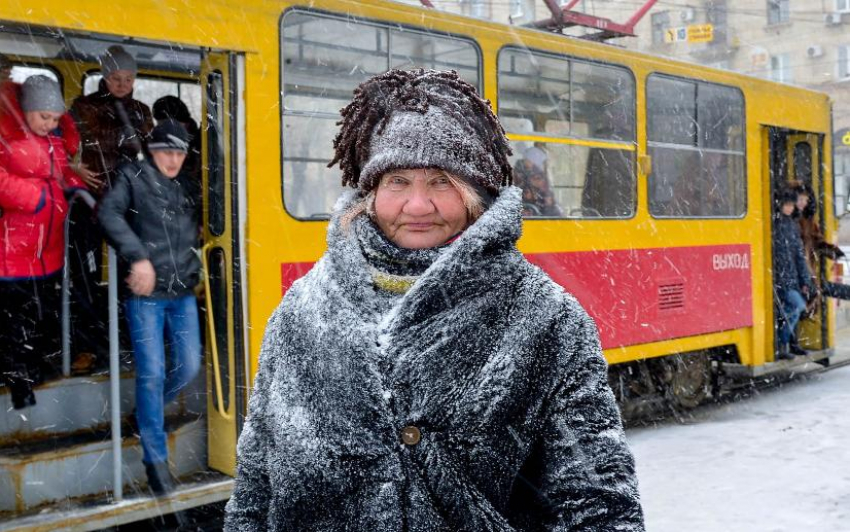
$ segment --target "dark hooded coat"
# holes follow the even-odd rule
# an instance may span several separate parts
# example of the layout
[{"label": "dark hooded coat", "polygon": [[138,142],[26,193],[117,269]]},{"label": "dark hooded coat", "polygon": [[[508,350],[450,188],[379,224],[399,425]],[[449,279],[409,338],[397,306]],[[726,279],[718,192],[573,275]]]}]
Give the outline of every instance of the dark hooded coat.
[{"label": "dark hooded coat", "polygon": [[804,287],[814,288],[811,274],[806,261],[804,246],[801,238],[799,224],[794,218],[778,213],[774,219],[773,257],[774,271],[774,282],[777,289],[784,291],[794,290],[799,291]]},{"label": "dark hooded coat", "polygon": [[[504,190],[482,217],[450,244],[389,312],[381,312],[368,266],[354,238],[340,228],[340,213],[349,205],[342,200],[328,230],[328,251],[315,267],[289,290],[268,323],[246,424],[239,441],[237,479],[227,509],[225,531],[266,531],[561,531],[644,530],[632,456],[625,442],[619,413],[606,379],[607,372],[594,323],[574,299],[517,251],[515,244],[521,233],[521,191],[513,186]],[[421,440],[415,445],[404,444],[399,432],[411,425],[421,430]]]}]

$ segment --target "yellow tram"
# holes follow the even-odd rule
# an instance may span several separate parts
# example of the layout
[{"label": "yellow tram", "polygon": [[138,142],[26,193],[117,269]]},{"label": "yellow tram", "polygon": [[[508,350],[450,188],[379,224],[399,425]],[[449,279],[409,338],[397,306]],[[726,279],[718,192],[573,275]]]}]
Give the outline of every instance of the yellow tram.
[{"label": "yellow tram", "polygon": [[[771,221],[773,189],[792,178],[810,182],[818,196],[821,227],[831,240],[837,227],[831,166],[831,116],[828,96],[758,79],[625,51],[621,48],[384,1],[167,0],[105,4],[91,0],[14,0],[0,4],[0,52],[11,57],[19,76],[47,71],[61,82],[68,103],[98,80],[97,56],[111,44],[121,43],[139,62],[136,97],[148,103],[164,93],[180,96],[201,121],[204,165],[204,261],[206,266],[207,372],[196,401],[185,400],[181,408],[204,415],[173,433],[170,443],[187,484],[172,496],[158,501],[137,496],[114,502],[109,478],[86,482],[109,468],[109,448],[96,446],[110,418],[102,413],[58,430],[44,429],[52,417],[68,417],[92,395],[105,413],[102,377],[69,378],[43,386],[68,400],[41,401],[33,421],[7,420],[0,425],[0,528],[19,530],[97,529],[227,498],[235,465],[235,451],[266,320],[289,285],[312,266],[325,249],[326,219],[340,190],[338,169],[327,169],[338,112],[359,82],[390,67],[455,69],[494,104],[513,144],[515,167],[544,162],[557,208],[544,210],[529,197],[520,249],[580,300],[597,321],[616,392],[626,399],[664,391],[682,406],[693,406],[708,393],[712,370],[756,375],[788,363],[774,361],[774,298],[772,290]],[[827,304],[803,325],[803,345],[827,358],[834,341],[835,310]],[[139,475],[138,442],[125,437],[120,458],[130,490]],[[821,264],[819,276],[830,276],[831,264]]]}]

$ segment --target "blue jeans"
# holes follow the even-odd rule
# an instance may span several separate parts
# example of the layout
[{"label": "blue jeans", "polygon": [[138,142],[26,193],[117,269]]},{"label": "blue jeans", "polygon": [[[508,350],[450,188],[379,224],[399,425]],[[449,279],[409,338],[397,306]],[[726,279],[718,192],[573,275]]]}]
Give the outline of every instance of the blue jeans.
[{"label": "blue jeans", "polygon": [[779,332],[780,343],[784,344],[788,344],[796,329],[797,324],[801,315],[806,310],[806,304],[805,300],[799,291],[793,290],[779,290],[785,321]]},{"label": "blue jeans", "polygon": [[[197,302],[193,295],[171,298],[158,298],[131,296],[124,302],[136,364],[136,415],[144,454],[143,461],[148,464],[165,463],[168,455],[164,421],[164,409],[197,374],[201,363],[201,346]],[[167,373],[164,339],[167,334],[170,347],[170,358]]]}]

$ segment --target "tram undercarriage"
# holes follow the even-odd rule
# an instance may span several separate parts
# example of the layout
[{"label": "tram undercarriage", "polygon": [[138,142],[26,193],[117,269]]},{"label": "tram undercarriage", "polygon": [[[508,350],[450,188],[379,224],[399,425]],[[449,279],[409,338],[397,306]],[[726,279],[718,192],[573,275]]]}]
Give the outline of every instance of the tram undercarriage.
[{"label": "tram undercarriage", "polygon": [[829,368],[834,349],[811,351],[806,356],[799,356],[792,360],[778,360],[755,366],[741,364],[735,346],[724,346],[715,348],[657,358],[646,359],[609,366],[609,382],[627,423],[671,415],[681,415],[709,401],[718,399],[724,394],[753,385],[759,380],[764,380],[776,376],[791,376],[801,371],[802,366],[813,363]]}]

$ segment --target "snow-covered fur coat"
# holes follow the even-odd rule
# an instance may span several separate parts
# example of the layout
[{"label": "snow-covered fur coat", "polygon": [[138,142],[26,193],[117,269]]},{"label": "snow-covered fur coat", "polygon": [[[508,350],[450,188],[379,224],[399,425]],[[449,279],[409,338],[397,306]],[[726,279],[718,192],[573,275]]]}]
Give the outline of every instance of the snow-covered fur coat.
[{"label": "snow-covered fur coat", "polygon": [[[608,384],[596,326],[575,299],[520,254],[514,246],[521,233],[521,190],[506,187],[486,213],[446,249],[387,314],[380,312],[368,267],[354,236],[340,228],[340,214],[348,205],[342,200],[328,230],[328,251],[308,274],[293,285],[268,323],[246,424],[239,441],[237,479],[226,512],[225,530],[416,532],[485,531],[639,531],[644,529],[632,456],[625,442],[618,410]],[[401,429],[415,425],[422,433],[416,445],[403,444]]]}]

